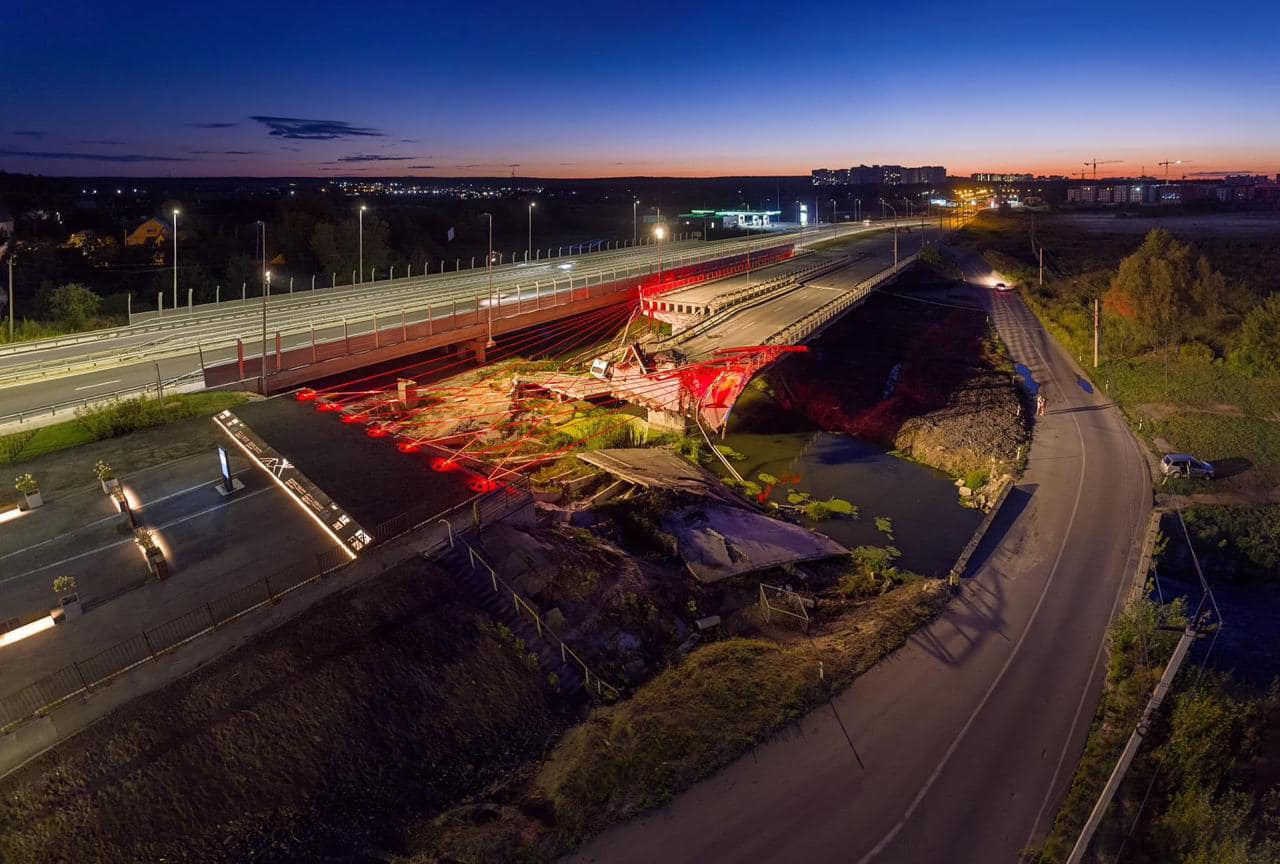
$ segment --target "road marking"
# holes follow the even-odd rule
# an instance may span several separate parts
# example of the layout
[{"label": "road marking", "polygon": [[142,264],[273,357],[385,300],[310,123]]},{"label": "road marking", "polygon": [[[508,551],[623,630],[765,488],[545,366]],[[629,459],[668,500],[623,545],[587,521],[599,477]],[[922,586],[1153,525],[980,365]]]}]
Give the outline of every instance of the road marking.
[{"label": "road marking", "polygon": [[[0,579],[0,584],[5,584],[40,572],[52,568],[62,566],[89,556],[101,553],[136,541],[130,538],[89,550],[62,560],[38,567],[24,573]],[[235,503],[245,501],[269,491],[273,491],[273,487],[268,486],[234,499],[209,507],[194,514],[176,519],[158,526],[154,530],[160,531],[200,517],[216,510],[228,507]]]},{"label": "road marking", "polygon": [[[1078,476],[1077,490],[1070,517],[1051,570],[1023,631],[1002,667],[951,743],[936,767],[893,828],[867,853],[858,859],[857,864],[868,864],[884,850],[899,834],[932,787],[980,714],[1016,658],[1025,640],[1031,633],[1036,619],[1056,575],[1072,530],[1082,496],[1087,463],[1087,454],[1077,415],[1073,412],[1071,416],[1076,430],[1081,452],[1081,466]],[[1049,380],[1057,380],[1052,369],[1019,321],[1014,320],[1044,367]]]},{"label": "road marking", "polygon": [[[68,532],[1,555],[0,561],[38,548],[61,539],[85,529],[93,527],[115,519],[119,516],[118,512],[86,523]],[[209,480],[143,503],[135,512],[144,512],[147,508],[187,493],[203,488],[212,486],[221,481]],[[232,473],[232,477],[251,472],[252,468],[247,467]]]},{"label": "road marking", "polygon": [[81,391],[110,385],[112,384],[121,383],[121,379],[113,379],[113,380],[92,384],[74,388],[75,391]]}]

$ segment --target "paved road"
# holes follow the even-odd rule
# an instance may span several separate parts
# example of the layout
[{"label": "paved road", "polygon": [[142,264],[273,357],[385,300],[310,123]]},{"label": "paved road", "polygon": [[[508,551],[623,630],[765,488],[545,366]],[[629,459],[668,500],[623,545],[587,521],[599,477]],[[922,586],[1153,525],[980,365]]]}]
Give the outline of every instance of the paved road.
[{"label": "paved road", "polygon": [[[852,263],[807,282],[799,288],[757,305],[749,306],[729,316],[720,324],[678,343],[680,349],[695,359],[707,356],[718,347],[760,345],[769,337],[834,299],[863,280],[890,267],[893,262],[893,239],[891,234],[877,234],[862,240],[847,250],[856,256]],[[920,250],[921,236],[918,231],[899,236],[900,254],[904,256]],[[768,268],[755,275],[755,281],[762,282],[782,273],[778,268]],[[803,261],[814,256],[805,256],[792,261]],[[731,287],[742,288],[741,283]]]},{"label": "paved road", "polygon": [[138,522],[154,529],[172,567],[168,580],[146,582],[146,566],[131,536],[119,533],[112,505],[98,487],[58,493],[44,507],[0,527],[0,619],[34,620],[57,603],[51,585],[55,576],[75,575],[88,612],[79,620],[0,649],[0,695],[8,693],[75,660],[88,657],[121,640],[283,568],[315,561],[315,553],[331,548],[331,542],[283,491],[232,453],[232,468],[246,488],[225,499],[213,487],[217,470],[210,454],[199,454],[138,471],[121,479],[139,508]]},{"label": "paved road", "polygon": [[1045,388],[1051,412],[1037,423],[1028,468],[974,559],[959,597],[939,619],[915,635],[909,643],[790,730],[678,797],[669,808],[606,833],[567,859],[574,862],[868,862],[1005,864],[1042,837],[1068,784],[1093,716],[1104,672],[1104,633],[1133,574],[1150,503],[1149,471],[1121,417],[1103,398],[1080,387],[1072,361],[1049,339],[1017,297],[981,293],[1013,355]]},{"label": "paved road", "polygon": [[[74,336],[71,345],[63,338],[0,347],[0,417],[45,410],[51,405],[90,400],[104,395],[154,386],[158,378],[169,386],[181,379],[192,381],[203,363],[227,361],[235,356],[235,338],[244,339],[246,355],[255,356],[261,351],[262,322],[260,300],[194,307],[194,312],[136,321],[132,326]],[[268,306],[268,349],[272,350],[278,332],[284,349],[309,344],[314,326],[317,341],[334,340],[371,332],[375,312],[382,328],[449,317],[456,303],[460,311],[482,307],[489,302],[487,271],[480,269],[369,284],[273,295]],[[500,307],[570,290],[656,270],[658,256],[652,246],[496,267],[493,274],[495,303]],[[827,227],[708,242],[676,243],[663,246],[663,267],[668,269],[683,262],[734,254],[746,248],[762,248],[790,241],[802,245],[827,241],[836,233]],[[841,237],[878,229],[882,226],[839,225]]]}]

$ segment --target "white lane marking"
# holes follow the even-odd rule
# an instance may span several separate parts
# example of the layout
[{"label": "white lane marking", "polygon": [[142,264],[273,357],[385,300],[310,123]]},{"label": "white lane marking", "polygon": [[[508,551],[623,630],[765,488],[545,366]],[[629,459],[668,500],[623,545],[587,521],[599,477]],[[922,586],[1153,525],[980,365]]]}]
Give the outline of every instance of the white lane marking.
[{"label": "white lane marking", "polygon": [[[120,513],[114,513],[82,525],[65,534],[59,535],[1,555],[0,561],[27,552],[77,533],[82,530],[94,527],[117,518]],[[143,503],[135,512],[145,512],[147,506],[152,506],[199,489],[213,486],[220,481],[209,480]],[[253,471],[247,467],[232,473],[233,477]]]},{"label": "white lane marking", "polygon": [[[1033,626],[1056,575],[1074,524],[1083,491],[1083,483],[1087,465],[1087,454],[1077,416],[1074,411],[1071,416],[1076,430],[1081,450],[1081,466],[1078,477],[1077,490],[1070,517],[1048,578],[1045,583],[1023,631],[999,672],[946,751],[936,767],[914,798],[906,811],[889,832],[867,853],[858,859],[857,864],[867,864],[882,852],[899,834],[936,781],[980,714],[1016,658],[1025,640],[1032,631]],[[1056,380],[1051,367],[1045,360],[1038,347],[1032,342],[1030,346],[1039,359],[1046,372],[1047,380]],[[1015,322],[1029,343],[1030,336],[1015,317]]]},{"label": "white lane marking", "polygon": [[[134,539],[125,539],[81,553],[51,564],[43,565],[27,572],[0,579],[0,585],[35,574],[48,569],[65,565],[83,558],[113,549],[123,545],[135,543]],[[212,512],[252,498],[269,491],[273,491],[274,487],[268,486],[261,489],[217,505],[205,509],[193,514],[173,520],[156,527],[160,531],[197,518]]]},{"label": "white lane marking", "polygon": [[81,391],[110,385],[112,384],[121,383],[121,379],[113,379],[113,380],[92,384],[74,388],[75,391]]}]

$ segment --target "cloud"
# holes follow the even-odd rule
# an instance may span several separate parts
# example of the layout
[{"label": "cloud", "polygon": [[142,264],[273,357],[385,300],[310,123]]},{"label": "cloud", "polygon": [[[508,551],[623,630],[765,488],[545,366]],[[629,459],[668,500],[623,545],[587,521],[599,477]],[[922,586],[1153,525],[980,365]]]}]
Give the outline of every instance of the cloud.
[{"label": "cloud", "polygon": [[10,135],[34,138],[45,138],[46,132],[39,130],[11,130]]},{"label": "cloud", "polygon": [[232,150],[225,150],[221,152],[225,155],[256,155],[258,151]]},{"label": "cloud", "polygon": [[49,160],[76,160],[133,163],[150,162],[185,162],[190,160],[183,157],[164,156],[140,154],[111,154],[77,153],[54,151],[23,151],[4,149],[0,149],[0,155]]},{"label": "cloud", "polygon": [[303,148],[284,145],[281,145],[280,149],[287,151],[298,153],[303,152]]},{"label": "cloud", "polygon": [[420,143],[420,139],[412,138],[402,138],[399,143]]},{"label": "cloud", "polygon": [[390,156],[374,154],[356,154],[352,155],[339,157],[335,162],[342,163],[358,163],[410,161],[422,157],[412,156]]},{"label": "cloud", "polygon": [[1208,171],[1190,172],[1185,175],[1189,177],[1198,177],[1211,178],[1222,177],[1230,175],[1256,175],[1258,172],[1250,170],[1225,170],[1221,171]]},{"label": "cloud", "polygon": [[110,146],[116,146],[123,145],[128,142],[119,140],[109,139],[82,139],[78,143],[87,145]]},{"label": "cloud", "polygon": [[407,167],[414,169],[425,169],[434,170],[438,167],[434,165],[417,164],[419,165],[411,165]]},{"label": "cloud", "polygon": [[239,125],[234,122],[190,122],[183,125],[194,128],[213,129],[220,129],[231,128]]},{"label": "cloud", "polygon": [[268,128],[270,136],[296,140],[331,140],[353,137],[383,137],[383,133],[379,130],[368,127],[358,127],[344,121],[320,120],[257,115],[250,118]]}]

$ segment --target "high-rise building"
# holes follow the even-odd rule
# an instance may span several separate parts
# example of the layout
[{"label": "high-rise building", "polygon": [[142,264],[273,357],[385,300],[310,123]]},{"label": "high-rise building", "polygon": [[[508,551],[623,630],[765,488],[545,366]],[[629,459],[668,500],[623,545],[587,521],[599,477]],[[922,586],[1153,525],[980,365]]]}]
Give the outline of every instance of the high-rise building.
[{"label": "high-rise building", "polygon": [[946,169],[942,166],[930,166],[908,167],[897,165],[860,165],[847,169],[814,169],[811,173],[813,185],[919,185],[944,183],[946,179]]}]

